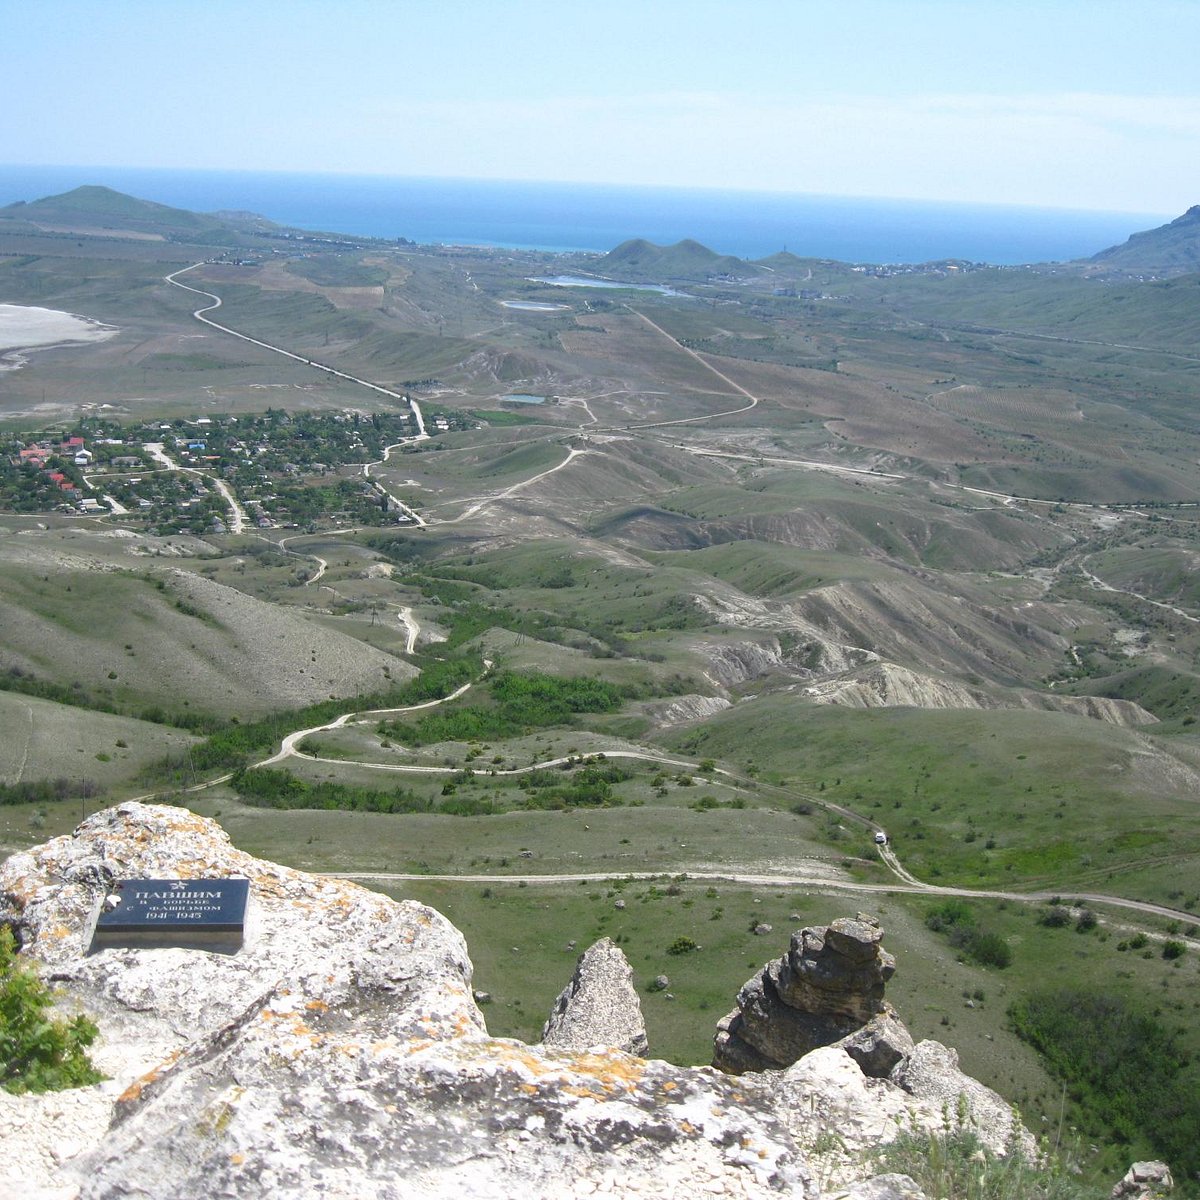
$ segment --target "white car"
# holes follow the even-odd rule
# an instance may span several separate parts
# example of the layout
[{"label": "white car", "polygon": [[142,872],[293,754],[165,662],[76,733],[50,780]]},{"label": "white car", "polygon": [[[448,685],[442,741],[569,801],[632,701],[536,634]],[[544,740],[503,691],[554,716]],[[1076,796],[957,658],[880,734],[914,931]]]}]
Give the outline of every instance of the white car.
[{"label": "white car", "polygon": [[877,845],[887,845],[887,836],[885,832],[881,831],[877,831],[874,836],[874,840]]}]

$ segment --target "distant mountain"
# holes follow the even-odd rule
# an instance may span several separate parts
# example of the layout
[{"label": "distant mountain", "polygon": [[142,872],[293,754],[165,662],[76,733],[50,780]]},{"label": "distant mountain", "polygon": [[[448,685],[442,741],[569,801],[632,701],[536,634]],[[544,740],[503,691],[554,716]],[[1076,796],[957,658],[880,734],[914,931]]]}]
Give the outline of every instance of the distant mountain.
[{"label": "distant mountain", "polygon": [[1175,274],[1200,271],[1200,205],[1196,205],[1168,224],[1155,229],[1134,234],[1122,245],[1111,247],[1093,256],[1089,262],[1124,271],[1160,274]]},{"label": "distant mountain", "polygon": [[631,279],[654,281],[677,280],[701,280],[724,275],[744,277],[758,274],[758,268],[737,257],[719,254],[690,238],[668,246],[659,246],[643,239],[633,239],[622,243],[595,264],[605,274]]},{"label": "distant mountain", "polygon": [[20,201],[0,209],[0,221],[20,222],[41,229],[89,235],[108,234],[129,234],[160,237],[175,241],[227,244],[235,240],[239,232],[260,231],[279,228],[264,218],[248,213],[201,214],[133,197],[102,186],[86,185],[65,193],[29,202]]}]

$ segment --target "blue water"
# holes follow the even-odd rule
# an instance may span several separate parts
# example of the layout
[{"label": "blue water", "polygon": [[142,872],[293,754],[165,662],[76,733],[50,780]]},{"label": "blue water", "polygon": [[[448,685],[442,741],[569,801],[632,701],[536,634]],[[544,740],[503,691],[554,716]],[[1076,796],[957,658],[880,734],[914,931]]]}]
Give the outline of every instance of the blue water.
[{"label": "blue water", "polygon": [[678,296],[682,294],[668,287],[660,285],[618,282],[602,278],[563,274],[559,275],[532,277],[530,281],[547,284],[551,286],[650,291],[669,296]]},{"label": "blue water", "polygon": [[757,259],[785,248],[796,254],[855,262],[919,262],[948,257],[1003,264],[1068,260],[1089,255],[1170,219],[1170,215],[1114,213],[789,194],[617,186],[257,172],[159,170],[130,168],[0,166],[0,205],[62,192],[83,184],[101,184],[150,200],[199,211],[246,209],[298,228],[389,238],[404,237],[422,243],[452,243],[554,250],[606,250],[637,236],[663,245],[691,237],[721,253]]}]

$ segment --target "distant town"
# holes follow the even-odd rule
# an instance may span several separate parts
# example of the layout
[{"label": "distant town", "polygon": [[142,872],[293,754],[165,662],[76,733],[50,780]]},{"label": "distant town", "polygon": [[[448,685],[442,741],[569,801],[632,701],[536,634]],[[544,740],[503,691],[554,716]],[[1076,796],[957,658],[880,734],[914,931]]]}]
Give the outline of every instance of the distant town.
[{"label": "distant town", "polygon": [[[405,524],[412,520],[405,507],[365,470],[417,433],[411,415],[402,412],[366,413],[360,410],[294,414],[270,408],[263,414],[220,415],[126,424],[100,417],[83,418],[67,428],[15,436],[0,444],[0,509],[28,513],[56,512],[88,516],[109,515],[156,535],[237,533],[248,527],[315,530],[325,526]],[[435,435],[472,427],[477,423],[467,414],[448,411],[431,414],[428,425]]]}]

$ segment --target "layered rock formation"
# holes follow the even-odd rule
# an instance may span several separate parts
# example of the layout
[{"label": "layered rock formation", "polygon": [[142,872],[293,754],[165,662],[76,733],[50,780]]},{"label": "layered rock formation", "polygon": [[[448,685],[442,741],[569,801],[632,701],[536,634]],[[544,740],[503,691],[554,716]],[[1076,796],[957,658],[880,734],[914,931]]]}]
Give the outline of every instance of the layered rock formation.
[{"label": "layered rock formation", "polygon": [[916,1044],[884,996],[884,986],[895,972],[895,960],[880,946],[883,932],[875,918],[859,913],[855,919],[841,918],[826,926],[805,928],[793,934],[788,954],[768,964],[741,988],[736,1008],[720,1021],[714,1043],[714,1066],[733,1075],[785,1070],[781,1090],[796,1101],[813,1105],[830,1080],[837,1080],[835,1104],[845,1104],[845,1126],[861,1123],[859,1142],[886,1141],[885,1129],[917,1101],[927,1109],[960,1115],[987,1148],[1001,1154],[1014,1147],[1030,1158],[1036,1152],[1033,1140],[1002,1097],[961,1071],[956,1051],[932,1040]]},{"label": "layered rock formation", "polygon": [[[737,997],[737,1007],[719,1022],[712,1065],[731,1073],[786,1068],[809,1052],[857,1033],[875,1019],[878,1038],[886,1037],[893,1014],[884,999],[884,987],[895,971],[894,958],[881,948],[882,930],[874,919],[861,914],[856,919],[838,919],[827,927],[804,928],[792,935],[789,953],[770,963],[744,984]],[[877,1052],[863,1048],[864,1058],[877,1057]],[[881,1074],[886,1074],[898,1060],[894,1059]]]},{"label": "layered rock formation", "polygon": [[[844,1049],[831,1046],[808,1055],[786,1071],[735,1077],[641,1059],[616,1049],[566,1050],[489,1037],[471,991],[471,967],[461,935],[435,911],[256,859],[235,849],[217,825],[181,809],[131,803],[94,815],[70,835],[0,863],[0,918],[16,928],[23,950],[64,993],[64,1004],[87,1009],[102,1029],[96,1060],[112,1081],[53,1097],[0,1096],[0,1192],[32,1200],[271,1198],[372,1198],[625,1195],[821,1196],[814,1161],[825,1184],[853,1197],[918,1196],[905,1180],[867,1182],[872,1153],[901,1130],[942,1128],[945,1093],[971,1082],[947,1065],[942,1047],[909,1056],[908,1092],[893,1082],[868,1077]],[[235,955],[175,948],[88,950],[93,919],[113,879],[225,878],[241,875],[251,881],[245,943]],[[880,1012],[865,947],[879,938],[839,927],[822,938],[863,975],[862,1001],[840,1014],[846,1020]],[[590,962],[609,958],[603,948],[579,967],[574,998],[589,991]],[[821,992],[820,971],[806,971],[795,987]],[[800,944],[819,966],[827,960],[811,938]],[[919,1068],[941,1077],[915,1087]],[[587,1041],[601,1027],[583,1020]]]}]

